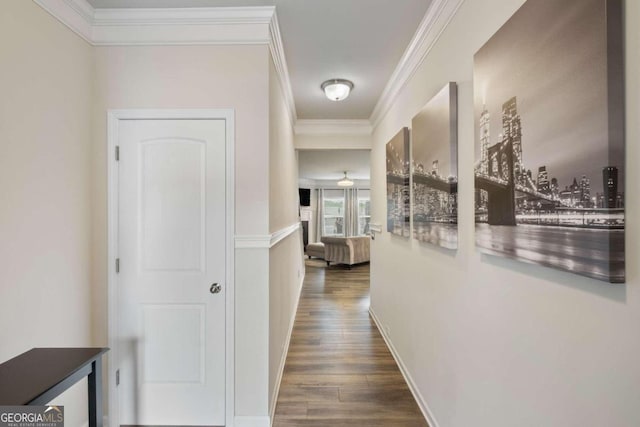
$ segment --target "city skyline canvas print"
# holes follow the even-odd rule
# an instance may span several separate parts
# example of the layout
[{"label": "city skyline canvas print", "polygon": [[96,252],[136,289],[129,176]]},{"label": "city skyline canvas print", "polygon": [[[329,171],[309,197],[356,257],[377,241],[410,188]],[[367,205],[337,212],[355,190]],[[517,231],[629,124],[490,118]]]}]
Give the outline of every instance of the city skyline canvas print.
[{"label": "city skyline canvas print", "polygon": [[409,184],[410,178],[410,166],[409,161],[410,151],[409,130],[406,126],[392,138],[386,145],[387,199],[387,231],[393,234],[404,237],[409,237],[410,233],[410,188]]},{"label": "city skyline canvas print", "polygon": [[625,211],[624,102],[621,0],[528,0],[474,56],[475,194],[476,244],[482,252],[546,266],[613,283],[625,282]]},{"label": "city skyline canvas print", "polygon": [[453,250],[458,248],[458,208],[457,191],[458,183],[457,160],[457,85],[451,82],[441,89],[412,120],[412,167],[413,189],[412,193],[413,237],[417,240]]}]

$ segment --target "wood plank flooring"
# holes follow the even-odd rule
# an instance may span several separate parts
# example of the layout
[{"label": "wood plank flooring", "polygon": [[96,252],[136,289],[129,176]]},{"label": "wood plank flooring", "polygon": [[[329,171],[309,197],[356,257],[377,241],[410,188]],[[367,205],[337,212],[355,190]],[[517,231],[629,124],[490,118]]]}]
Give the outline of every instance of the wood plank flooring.
[{"label": "wood plank flooring", "polygon": [[381,426],[396,427],[429,427],[415,401],[382,337],[368,314],[369,302],[369,264],[355,266],[350,270],[343,266],[329,266],[321,260],[306,260],[306,275],[287,357],[275,414],[274,427],[344,427],[376,427]]}]

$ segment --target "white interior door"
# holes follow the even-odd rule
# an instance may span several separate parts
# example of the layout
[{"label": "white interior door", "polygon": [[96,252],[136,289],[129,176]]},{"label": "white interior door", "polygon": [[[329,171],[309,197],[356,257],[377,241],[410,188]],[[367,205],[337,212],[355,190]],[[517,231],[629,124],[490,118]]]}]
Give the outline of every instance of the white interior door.
[{"label": "white interior door", "polygon": [[194,425],[221,426],[225,424],[225,151],[225,120],[120,120],[118,132],[119,155],[118,170],[119,183],[118,278],[118,352],[120,425]]}]

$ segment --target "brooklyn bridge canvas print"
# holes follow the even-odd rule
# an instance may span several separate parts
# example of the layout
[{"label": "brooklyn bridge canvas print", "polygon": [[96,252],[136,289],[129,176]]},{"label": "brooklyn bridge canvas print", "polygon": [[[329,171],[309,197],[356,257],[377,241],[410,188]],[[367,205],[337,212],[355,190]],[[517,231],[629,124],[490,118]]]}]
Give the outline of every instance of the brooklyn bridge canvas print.
[{"label": "brooklyn bridge canvas print", "polygon": [[387,199],[387,231],[398,236],[409,237],[410,233],[410,189],[409,162],[410,150],[409,130],[405,127],[390,140],[386,145]]},{"label": "brooklyn bridge canvas print", "polygon": [[484,252],[560,269],[608,282],[619,283],[625,281],[625,211],[624,104],[621,0],[528,0],[510,19],[474,56],[474,114],[476,138],[475,197],[476,245]]},{"label": "brooklyn bridge canvas print", "polygon": [[457,165],[457,86],[452,81],[439,91],[412,120],[412,166],[413,188],[412,195],[413,217],[413,238],[449,249],[458,249],[458,214],[457,191],[458,182]]}]

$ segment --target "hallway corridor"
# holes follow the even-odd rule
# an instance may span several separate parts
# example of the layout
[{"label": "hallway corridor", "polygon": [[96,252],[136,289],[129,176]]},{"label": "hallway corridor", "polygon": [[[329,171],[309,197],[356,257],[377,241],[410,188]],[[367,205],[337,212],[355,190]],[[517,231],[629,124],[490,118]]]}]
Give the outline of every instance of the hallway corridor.
[{"label": "hallway corridor", "polygon": [[399,427],[428,426],[383,339],[369,315],[369,264],[359,265],[350,270],[342,266],[327,266],[322,260],[307,260],[305,278],[277,403],[274,427],[302,427],[306,426],[357,427],[395,426]]}]

